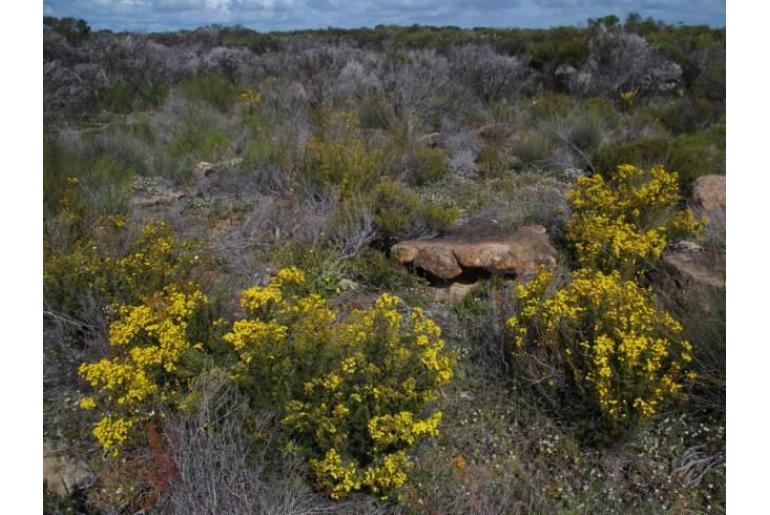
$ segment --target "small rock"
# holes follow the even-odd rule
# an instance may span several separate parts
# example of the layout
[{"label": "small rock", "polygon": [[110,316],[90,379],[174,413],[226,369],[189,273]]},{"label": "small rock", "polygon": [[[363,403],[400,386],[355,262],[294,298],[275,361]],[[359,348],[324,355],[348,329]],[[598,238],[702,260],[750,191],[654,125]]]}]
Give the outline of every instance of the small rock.
[{"label": "small rock", "polygon": [[341,291],[357,291],[360,287],[359,283],[346,278],[344,278],[339,281],[338,286]]},{"label": "small rock", "polygon": [[468,284],[456,282],[445,288],[437,288],[435,294],[435,299],[440,302],[458,303],[465,299],[465,298],[475,286],[474,284]]},{"label": "small rock", "polygon": [[166,205],[171,204],[180,199],[185,197],[185,193],[167,185],[161,184],[150,186],[136,195],[131,199],[130,204],[137,207],[151,207],[161,205]]},{"label": "small rock", "polygon": [[717,209],[726,209],[726,177],[722,175],[706,175],[698,178],[693,184],[692,200],[696,204],[708,210]]},{"label": "small rock", "polygon": [[68,456],[62,451],[58,450],[49,442],[44,442],[44,480],[47,484],[49,491],[60,497],[66,497],[78,489],[83,487],[93,480],[94,476],[90,468],[81,460],[75,459]]},{"label": "small rock", "polygon": [[201,161],[194,167],[192,175],[195,181],[200,183],[206,180],[215,174],[216,168],[214,164],[205,161]]},{"label": "small rock", "polygon": [[701,250],[676,250],[665,255],[662,260],[664,266],[668,268],[670,272],[683,279],[699,284],[721,288],[725,288],[725,276],[724,271],[718,263],[714,263],[707,254]]}]

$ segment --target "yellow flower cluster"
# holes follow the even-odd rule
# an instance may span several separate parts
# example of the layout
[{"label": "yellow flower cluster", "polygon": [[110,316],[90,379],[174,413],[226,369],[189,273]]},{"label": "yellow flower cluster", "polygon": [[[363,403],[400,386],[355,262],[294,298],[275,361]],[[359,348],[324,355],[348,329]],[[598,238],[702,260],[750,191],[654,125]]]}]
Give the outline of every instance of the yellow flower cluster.
[{"label": "yellow flower cluster", "polygon": [[548,292],[552,277],[550,272],[541,270],[534,280],[517,288],[519,313],[506,322],[515,335],[517,353],[522,353],[527,343],[537,346],[546,346],[556,351],[566,362],[575,382],[586,387],[603,416],[612,423],[622,422],[635,416],[648,417],[658,412],[665,403],[680,396],[684,387],[681,377],[694,377],[685,373],[685,368],[692,360],[692,344],[680,338],[681,326],[666,312],[655,305],[650,292],[630,280],[623,280],[617,271],[607,274],[594,270],[582,269],[575,272],[570,283],[564,289]]},{"label": "yellow flower cluster", "polygon": [[[128,242],[120,242],[118,246],[112,239],[106,243],[96,240],[114,238],[123,239],[125,222],[120,216],[102,217],[99,223],[102,233],[97,234],[97,239],[84,238],[75,244],[69,253],[47,252],[45,258],[44,281],[47,296],[55,299],[66,310],[68,299],[75,301],[79,292],[86,289],[105,300],[109,304],[129,304],[138,302],[177,280],[188,271],[193,261],[185,250],[185,245],[177,242],[173,236],[171,226],[160,221],[146,226],[138,237]],[[104,251],[102,247],[125,246],[127,250],[124,255],[116,256]],[[108,235],[106,229],[117,231]]]},{"label": "yellow flower cluster", "polygon": [[[118,318],[111,323],[109,329],[110,344],[115,357],[103,359],[95,363],[83,363],[79,368],[80,375],[98,391],[107,414],[99,421],[94,429],[94,434],[104,448],[116,451],[127,438],[129,430],[134,423],[147,415],[141,409],[163,389],[165,381],[171,380],[166,374],[176,372],[183,357],[194,345],[189,338],[189,326],[207,302],[207,297],[192,285],[185,292],[172,285],[155,295],[145,304],[134,306],[124,306],[118,309]],[[92,396],[81,399],[80,407],[84,409],[95,409],[98,405]]]},{"label": "yellow flower cluster", "polygon": [[242,93],[238,98],[239,101],[246,105],[249,112],[255,112],[259,108],[262,103],[263,98],[261,94],[257,91],[250,89]]},{"label": "yellow flower cluster", "polygon": [[275,405],[284,406],[283,425],[309,460],[317,482],[336,499],[355,491],[367,488],[384,498],[393,498],[406,481],[409,467],[408,451],[421,437],[437,436],[441,413],[423,414],[427,403],[435,399],[439,387],[451,379],[455,356],[445,351],[439,327],[419,309],[405,310],[399,298],[389,294],[382,294],[370,309],[356,310],[342,318],[319,294],[301,294],[304,277],[297,269],[280,270],[268,286],[246,290],[241,303],[253,314],[248,319],[236,321],[224,338],[240,356],[235,375],[247,390]]},{"label": "yellow flower cluster", "polygon": [[620,165],[609,180],[599,174],[590,177],[579,177],[577,186],[567,197],[573,213],[568,226],[567,237],[575,248],[579,265],[586,267],[594,267],[604,271],[619,270],[628,276],[644,265],[657,259],[672,239],[699,231],[702,225],[695,221],[690,210],[677,208],[680,201],[677,174],[666,170],[661,166],[657,166],[648,171],[629,165]]},{"label": "yellow flower cluster", "polygon": [[280,270],[276,276],[264,287],[256,287],[250,288],[242,292],[240,303],[243,308],[252,311],[256,311],[272,303],[277,304],[282,302],[282,288],[289,285],[298,285],[304,283],[305,279],[303,272],[293,267]]}]

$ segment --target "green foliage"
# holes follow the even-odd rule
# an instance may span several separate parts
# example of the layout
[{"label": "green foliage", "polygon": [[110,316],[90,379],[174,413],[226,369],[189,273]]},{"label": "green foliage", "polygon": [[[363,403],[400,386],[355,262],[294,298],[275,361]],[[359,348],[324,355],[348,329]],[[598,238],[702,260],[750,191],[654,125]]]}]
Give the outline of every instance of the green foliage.
[{"label": "green foliage", "polygon": [[726,146],[725,133],[725,125],[713,125],[709,130],[693,134],[681,134],[672,141],[668,161],[669,168],[677,171],[682,179],[682,185],[686,192],[690,186],[699,176],[709,174],[725,174],[726,168],[725,150]]},{"label": "green foliage", "polygon": [[77,191],[78,201],[93,214],[121,214],[127,210],[130,193],[129,185],[134,176],[144,172],[144,165],[140,156],[119,152],[103,145],[81,146],[64,144],[58,135],[49,133],[44,136],[44,170],[43,181],[44,209],[47,214],[55,215],[63,206],[65,192]]},{"label": "green foliage", "polygon": [[371,150],[366,147],[365,143],[357,134],[357,122],[349,117],[341,135],[324,138],[314,138],[309,141],[306,147],[304,170],[305,174],[300,180],[308,191],[337,191],[342,198],[346,198],[356,193],[368,191],[382,172],[384,164],[382,151],[378,149]]},{"label": "green foliage", "polygon": [[242,92],[241,88],[234,84],[223,75],[218,73],[208,73],[206,74],[198,74],[181,82],[179,86],[182,91],[190,100],[206,102],[217,109],[222,112],[228,112]]},{"label": "green foliage", "polygon": [[619,166],[625,164],[631,164],[638,167],[645,168],[668,163],[669,144],[668,140],[661,138],[649,138],[638,140],[623,144],[607,144],[600,148],[593,156],[592,162],[596,170],[602,172],[614,170]]},{"label": "green foliage", "polygon": [[378,249],[371,248],[365,250],[353,261],[352,268],[356,275],[356,279],[373,291],[384,290],[393,291],[410,289],[424,281],[416,275],[410,272],[404,267]]},{"label": "green foliage", "polygon": [[420,146],[414,152],[413,158],[409,160],[410,174],[410,179],[418,186],[434,183],[439,181],[445,177],[448,171],[447,166],[448,157],[446,152],[442,149],[438,147]]},{"label": "green foliage", "polygon": [[624,163],[630,163],[640,167],[649,167],[661,164],[677,172],[682,179],[682,187],[686,191],[695,179],[706,174],[725,174],[725,125],[717,124],[707,130],[692,134],[684,133],[671,140],[659,138],[637,140],[626,144],[612,144],[603,146],[594,154],[593,163],[597,170],[611,170]]},{"label": "green foliage", "polygon": [[[55,310],[73,314],[79,313],[81,302],[90,295],[107,305],[116,304],[133,304],[139,302],[170,284],[182,281],[189,274],[194,262],[188,243],[180,243],[173,236],[171,227],[163,223],[157,223],[146,226],[139,235],[130,238],[125,230],[126,220],[118,215],[100,218],[93,232],[84,234],[64,248],[53,241],[58,235],[47,235],[44,247],[44,295],[47,303]],[[66,230],[66,223],[78,223],[68,215],[60,217],[58,230]]]},{"label": "green foliage", "polygon": [[458,209],[433,202],[425,202],[416,194],[412,192],[391,178],[385,177],[376,186],[373,193],[374,211],[374,225],[386,241],[403,239],[422,231],[433,232],[441,232],[446,230],[455,222],[459,215]]},{"label": "green foliage", "polygon": [[223,158],[230,145],[231,136],[217,121],[214,117],[203,111],[191,111],[180,120],[180,125],[176,128],[175,135],[168,148],[169,154],[174,158],[185,159],[189,162],[196,162],[201,160],[216,161]]},{"label": "green foliage", "polygon": [[511,149],[512,153],[519,161],[521,170],[537,166],[551,154],[551,146],[548,140],[535,131],[518,131],[514,136],[511,143]]},{"label": "green foliage", "polygon": [[137,83],[125,80],[121,80],[97,92],[97,102],[102,109],[117,114],[127,114],[136,111],[157,108],[165,101],[169,90],[160,84],[148,83]]}]

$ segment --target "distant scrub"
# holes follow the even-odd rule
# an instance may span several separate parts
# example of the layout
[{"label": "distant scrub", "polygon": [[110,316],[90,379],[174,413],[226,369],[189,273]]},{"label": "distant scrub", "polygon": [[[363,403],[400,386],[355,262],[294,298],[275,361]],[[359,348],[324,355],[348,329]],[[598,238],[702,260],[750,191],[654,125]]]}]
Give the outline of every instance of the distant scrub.
[{"label": "distant scrub", "polygon": [[222,112],[227,112],[234,104],[241,93],[242,89],[221,74],[213,73],[200,74],[185,80],[180,83],[180,87],[182,91],[190,100],[206,102],[217,109]]}]

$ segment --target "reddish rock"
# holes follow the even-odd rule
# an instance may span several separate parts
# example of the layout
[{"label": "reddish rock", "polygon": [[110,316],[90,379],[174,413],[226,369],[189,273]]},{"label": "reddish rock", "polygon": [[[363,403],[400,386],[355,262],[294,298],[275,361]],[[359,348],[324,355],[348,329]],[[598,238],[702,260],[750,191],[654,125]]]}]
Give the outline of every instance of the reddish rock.
[{"label": "reddish rock", "polygon": [[494,225],[485,226],[466,226],[458,228],[441,238],[430,240],[411,240],[398,243],[391,248],[391,253],[400,263],[413,265],[443,280],[451,280],[460,276],[465,269],[479,269],[491,272],[512,272],[520,275],[535,273],[540,266],[555,267],[557,254],[542,226],[524,226],[512,234],[507,234]]}]

